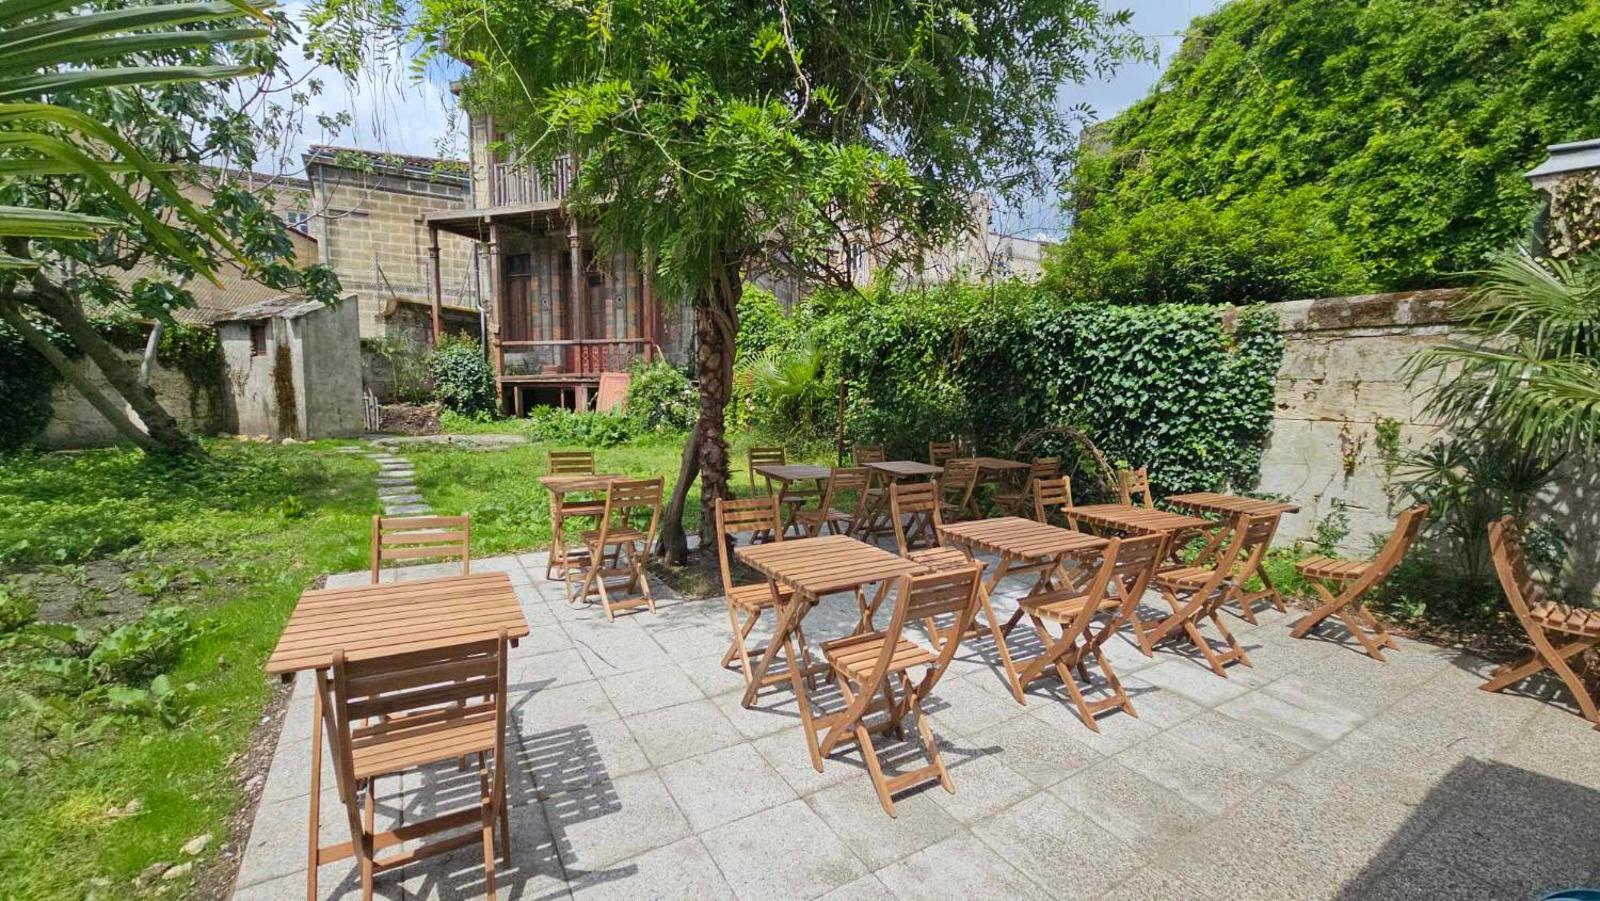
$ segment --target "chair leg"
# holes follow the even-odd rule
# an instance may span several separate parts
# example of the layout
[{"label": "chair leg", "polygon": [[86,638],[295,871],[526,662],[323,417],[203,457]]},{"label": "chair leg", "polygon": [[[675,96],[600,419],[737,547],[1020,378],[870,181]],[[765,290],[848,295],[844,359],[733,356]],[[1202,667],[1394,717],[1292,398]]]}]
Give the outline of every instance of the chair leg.
[{"label": "chair leg", "polygon": [[943,761],[934,735],[920,704],[920,699],[908,684],[906,688],[910,702],[911,713],[915,718],[919,733],[923,741],[932,765],[936,768],[942,786],[950,795],[955,793],[954,783]]},{"label": "chair leg", "polygon": [[1210,618],[1220,634],[1230,649],[1230,655],[1244,665],[1253,667],[1244,648],[1222,621],[1214,607],[1210,614]]},{"label": "chair leg", "polygon": [[870,732],[863,723],[857,722],[853,731],[861,750],[877,795],[883,808],[889,816],[896,817],[896,813],[885,776],[882,770]]},{"label": "chair leg", "polygon": [[1363,629],[1359,623],[1346,607],[1341,607],[1337,612],[1340,619],[1361,643],[1370,657],[1381,662],[1387,662],[1381,651],[1381,645]]},{"label": "chair leg", "polygon": [[737,608],[731,602],[728,606],[734,637],[721,663],[726,669],[736,656],[739,658],[747,686],[754,678],[749,656],[747,639],[760,617],[761,612],[759,608],[751,612],[749,619],[741,626],[738,620]]},{"label": "chair leg", "polygon": [[1291,631],[1291,637],[1299,639],[1304,637],[1311,631],[1320,626],[1322,622],[1335,613],[1346,603],[1344,599],[1335,597],[1321,582],[1312,582],[1312,588],[1323,598],[1323,603],[1300,620]]},{"label": "chair leg", "polygon": [[375,834],[375,780],[369,780],[366,787],[366,795],[364,805],[364,835],[359,848],[363,901],[371,901],[373,896],[374,870],[374,863],[371,837]]}]

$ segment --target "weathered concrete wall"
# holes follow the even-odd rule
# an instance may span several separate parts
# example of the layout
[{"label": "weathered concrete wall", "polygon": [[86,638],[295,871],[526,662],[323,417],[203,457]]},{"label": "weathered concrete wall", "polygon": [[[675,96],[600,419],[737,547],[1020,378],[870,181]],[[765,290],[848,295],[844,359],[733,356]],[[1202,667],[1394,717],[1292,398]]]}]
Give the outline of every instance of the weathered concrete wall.
[{"label": "weathered concrete wall", "polygon": [[224,375],[234,407],[234,419],[238,434],[273,438],[296,437],[283,432],[277,410],[275,383],[275,372],[280,366],[279,346],[287,346],[289,340],[285,321],[274,318],[267,321],[266,353],[252,355],[250,322],[226,322],[218,325],[218,334],[223,350],[225,364]]},{"label": "weathered concrete wall", "polygon": [[[1278,535],[1279,544],[1312,536],[1317,522],[1342,506],[1350,527],[1342,550],[1357,555],[1371,554],[1374,539],[1388,536],[1397,510],[1387,491],[1389,477],[1379,436],[1380,422],[1397,431],[1399,453],[1423,446],[1441,434],[1440,427],[1423,414],[1424,397],[1408,384],[1403,368],[1414,353],[1460,336],[1460,327],[1450,308],[1459,290],[1428,291],[1295,301],[1277,305],[1286,349],[1276,385],[1274,428],[1263,460],[1259,491],[1286,496],[1301,505],[1301,512],[1283,518]],[[1543,505],[1568,534],[1572,584],[1593,586],[1600,578],[1600,501],[1600,467],[1570,466]]]},{"label": "weathered concrete wall", "polygon": [[[40,447],[51,449],[112,446],[122,441],[117,432],[85,398],[64,381],[58,381],[51,390],[52,417],[36,440]],[[166,410],[175,417],[184,429],[204,433],[213,433],[231,428],[231,420],[222,398],[215,392],[195,388],[182,373],[156,365],[151,374],[151,387]],[[85,358],[75,364],[109,398],[113,399],[136,424],[143,424],[109,385],[96,367]],[[132,368],[139,368],[141,355],[129,352],[119,352]]]},{"label": "weathered concrete wall", "polygon": [[300,348],[299,419],[303,437],[310,439],[356,435],[364,430],[362,399],[362,370],[359,346],[358,306],[354,298],[346,298],[333,306],[308,313],[290,322]]}]

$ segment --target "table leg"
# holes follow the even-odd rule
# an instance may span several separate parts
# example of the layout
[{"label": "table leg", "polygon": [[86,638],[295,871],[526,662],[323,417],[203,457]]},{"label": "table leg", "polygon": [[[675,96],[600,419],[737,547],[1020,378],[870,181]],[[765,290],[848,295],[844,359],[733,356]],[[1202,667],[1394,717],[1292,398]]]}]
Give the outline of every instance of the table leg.
[{"label": "table leg", "polygon": [[1006,640],[991,602],[991,594],[998,586],[1014,562],[1013,555],[1003,554],[996,566],[992,577],[980,589],[980,604],[989,625],[989,631],[996,643],[1006,677],[1015,699],[1020,704],[1025,704],[1025,699],[1020,684],[1019,677],[1012,660]]},{"label": "table leg", "polygon": [[1256,568],[1256,574],[1261,580],[1276,609],[1281,612],[1287,611],[1281,594],[1269,577],[1263,560]]},{"label": "table leg", "polygon": [[[885,580],[880,582],[871,603],[861,606],[861,619],[854,634],[862,634],[873,630],[875,615],[888,593],[890,586],[889,581]],[[858,605],[862,596],[859,587],[857,591]]]},{"label": "table leg", "polygon": [[804,608],[805,601],[797,593],[786,603],[782,601],[776,583],[768,578],[768,585],[774,599],[776,619],[775,630],[753,671],[753,676],[748,685],[741,704],[746,708],[753,706],[758,692],[763,685],[767,672],[779,651],[785,644],[799,618],[797,613]]},{"label": "table leg", "polygon": [[814,769],[818,772],[823,772],[823,765],[816,728],[810,707],[809,697],[799,673],[802,667],[800,657],[793,648],[792,633],[785,635],[783,645],[790,673],[790,682],[795,696],[807,742],[808,752]]},{"label": "table leg", "polygon": [[547,578],[552,578],[557,572],[565,579],[564,521],[561,512],[562,505],[557,493],[552,490],[550,497],[552,532],[551,544],[547,561]]},{"label": "table leg", "polygon": [[318,901],[318,877],[321,762],[323,738],[323,700],[321,692],[314,690],[313,728],[311,738],[312,742],[307,870],[307,901]]}]

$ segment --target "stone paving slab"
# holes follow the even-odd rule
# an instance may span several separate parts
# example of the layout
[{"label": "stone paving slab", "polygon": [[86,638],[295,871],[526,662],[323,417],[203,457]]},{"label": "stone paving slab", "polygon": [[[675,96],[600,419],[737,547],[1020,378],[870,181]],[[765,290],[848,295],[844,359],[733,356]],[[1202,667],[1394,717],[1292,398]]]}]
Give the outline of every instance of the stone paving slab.
[{"label": "stone paving slab", "polygon": [[[721,600],[683,602],[661,591],[657,613],[628,614],[609,624],[594,606],[567,605],[560,583],[547,581],[542,553],[473,560],[474,569],[509,573],[534,631],[512,655],[512,863],[497,874],[502,898],[673,898],[1524,898],[1600,880],[1600,739],[1548,685],[1499,696],[1476,691],[1488,664],[1469,655],[1403,640],[1387,666],[1369,659],[1335,627],[1320,641],[1289,638],[1293,617],[1260,610],[1261,625],[1229,621],[1257,665],[1218,679],[1195,655],[1165,648],[1149,659],[1119,636],[1107,648],[1139,714],[1107,713],[1089,731],[1057,682],[1036,682],[1018,706],[997,674],[993,641],[969,643],[925,707],[957,790],[952,796],[935,784],[897,796],[897,818],[884,816],[857,751],[838,750],[817,773],[806,756],[794,698],[783,688],[765,690],[752,709],[741,707],[742,676],[718,665],[731,629]],[[237,899],[303,898],[310,724],[309,681],[301,679],[290,707],[235,889]],[[395,899],[473,898],[483,894],[481,853],[475,845],[379,877],[376,896]],[[453,766],[380,785],[380,814],[399,824],[431,815],[468,793]],[[826,598],[805,620],[812,642],[847,633],[856,616],[852,599]],[[319,872],[323,898],[360,897],[355,867],[346,861]],[[884,746],[891,768],[919,763],[915,729],[909,742]],[[348,838],[336,797],[324,800],[324,839]],[[449,564],[396,569],[395,579],[423,578],[455,571]],[[1020,583],[996,595],[1001,617],[1013,610]],[[367,573],[330,576],[329,585],[362,584]],[[823,706],[839,705],[838,691],[820,685]]]}]

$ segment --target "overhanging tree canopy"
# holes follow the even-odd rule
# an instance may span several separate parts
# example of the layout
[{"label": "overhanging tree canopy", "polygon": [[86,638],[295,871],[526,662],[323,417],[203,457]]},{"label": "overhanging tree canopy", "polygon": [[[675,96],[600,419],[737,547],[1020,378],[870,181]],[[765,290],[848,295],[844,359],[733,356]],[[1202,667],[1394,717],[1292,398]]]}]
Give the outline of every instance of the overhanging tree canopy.
[{"label": "overhanging tree canopy", "polygon": [[[867,0],[799,3],[764,0],[621,0],[585,4],[554,0],[423,0],[415,30],[431,54],[443,50],[471,65],[463,99],[511,128],[510,151],[529,166],[542,167],[572,151],[582,162],[568,202],[597,226],[601,242],[655,258],[665,291],[697,307],[701,409],[667,518],[667,545],[682,556],[681,512],[687,488],[699,471],[705,508],[701,530],[709,536],[711,504],[726,494],[728,463],[722,416],[729,394],[740,284],[753,269],[787,268],[814,279],[847,282],[850,255],[837,253],[843,245],[870,246],[879,258],[909,257],[970,225],[972,193],[984,190],[1004,202],[1038,190],[1058,179],[1087,110],[1058,102],[1060,87],[1106,72],[1144,49],[1125,12],[1107,13],[1096,0]],[[374,7],[358,0],[323,0],[317,12],[317,49],[333,60],[361,57]],[[399,27],[405,11],[392,8],[386,25]]]}]

